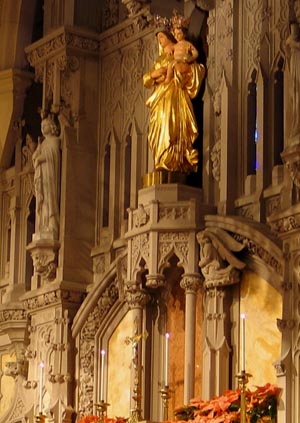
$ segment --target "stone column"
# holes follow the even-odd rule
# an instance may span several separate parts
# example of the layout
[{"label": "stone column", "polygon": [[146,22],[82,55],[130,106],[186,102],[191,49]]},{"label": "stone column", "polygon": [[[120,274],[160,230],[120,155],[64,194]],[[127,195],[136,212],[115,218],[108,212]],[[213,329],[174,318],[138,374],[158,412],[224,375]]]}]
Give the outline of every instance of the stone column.
[{"label": "stone column", "polygon": [[142,339],[147,336],[145,332],[143,332],[143,309],[150,299],[150,295],[146,291],[141,288],[139,283],[134,281],[127,282],[126,300],[133,313],[133,330],[132,337],[128,340],[132,345],[131,392],[130,405],[131,417],[137,421],[143,420],[142,414]]},{"label": "stone column", "polygon": [[197,291],[200,286],[200,275],[196,273],[194,274],[184,274],[182,279],[180,285],[185,291],[186,302],[185,319],[185,349],[184,372],[184,404],[188,404],[190,399],[194,396],[195,372],[195,347],[196,325],[196,299]]}]

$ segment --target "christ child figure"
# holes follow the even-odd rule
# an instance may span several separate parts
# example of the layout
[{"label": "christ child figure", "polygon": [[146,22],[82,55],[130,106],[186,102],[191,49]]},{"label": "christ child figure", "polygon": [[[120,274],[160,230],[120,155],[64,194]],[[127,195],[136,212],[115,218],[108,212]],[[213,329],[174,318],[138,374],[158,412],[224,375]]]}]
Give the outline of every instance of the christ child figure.
[{"label": "christ child figure", "polygon": [[174,36],[177,42],[173,47],[173,52],[174,60],[172,60],[168,66],[167,71],[165,82],[168,83],[171,81],[174,75],[174,69],[181,73],[186,73],[190,71],[190,64],[196,60],[198,56],[198,52],[194,45],[190,42],[186,40],[187,27],[174,27],[173,32]]}]

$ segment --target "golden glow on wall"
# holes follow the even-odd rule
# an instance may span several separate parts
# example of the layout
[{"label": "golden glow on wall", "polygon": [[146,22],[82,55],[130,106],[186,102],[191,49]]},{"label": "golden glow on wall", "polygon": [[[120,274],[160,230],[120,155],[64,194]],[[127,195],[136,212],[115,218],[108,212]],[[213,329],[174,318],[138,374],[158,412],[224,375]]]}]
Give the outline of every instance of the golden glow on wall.
[{"label": "golden glow on wall", "polygon": [[126,337],[132,336],[132,325],[133,319],[131,310],[129,311],[115,330],[110,338],[108,350],[108,393],[107,400],[110,405],[108,408],[108,415],[112,417],[118,416],[129,417],[130,413],[130,370],[132,355],[132,349],[131,345],[126,345],[125,342]]},{"label": "golden glow on wall", "polygon": [[[240,307],[241,313],[245,313],[246,317],[246,323],[245,336],[246,340],[245,351],[245,357],[246,371],[253,375],[249,382],[249,387],[256,385],[263,385],[268,382],[272,383],[276,383],[276,375],[273,363],[280,357],[281,335],[276,325],[276,319],[282,317],[282,297],[270,284],[260,277],[251,272],[245,272],[242,278],[241,285],[241,298]],[[240,345],[240,357],[241,355],[241,343]]]},{"label": "golden glow on wall", "polygon": [[[6,413],[11,405],[12,402],[15,398],[15,382],[13,378],[12,377],[3,375],[0,380],[0,388],[1,388],[0,392],[2,396],[2,400],[0,402],[0,421],[2,416]],[[7,362],[11,362],[16,360],[15,355],[14,355],[5,354],[1,356],[1,371],[5,372],[5,365]]]},{"label": "golden glow on wall", "polygon": [[185,295],[183,290],[178,283],[172,286],[168,305],[167,316],[167,330],[170,334],[169,347],[169,384],[173,393],[169,402],[169,415],[173,416],[173,411],[178,405],[182,404],[184,381],[184,357],[185,315]]}]

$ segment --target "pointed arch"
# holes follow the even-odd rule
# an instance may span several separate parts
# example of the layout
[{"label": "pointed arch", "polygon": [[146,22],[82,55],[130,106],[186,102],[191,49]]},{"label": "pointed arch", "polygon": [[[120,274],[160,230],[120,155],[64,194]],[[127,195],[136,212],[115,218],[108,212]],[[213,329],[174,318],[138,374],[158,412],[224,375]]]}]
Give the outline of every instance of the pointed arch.
[{"label": "pointed arch", "polygon": [[257,69],[253,69],[250,76],[250,81],[248,82],[247,99],[247,164],[247,175],[251,175],[256,174],[257,167],[256,156],[256,147],[257,125],[257,77],[258,73]]}]

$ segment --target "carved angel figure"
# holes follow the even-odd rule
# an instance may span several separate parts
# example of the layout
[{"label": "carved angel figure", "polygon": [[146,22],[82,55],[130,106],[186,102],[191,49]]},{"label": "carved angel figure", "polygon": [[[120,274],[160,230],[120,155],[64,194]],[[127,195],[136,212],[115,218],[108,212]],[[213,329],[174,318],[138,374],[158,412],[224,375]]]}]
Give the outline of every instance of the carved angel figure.
[{"label": "carved angel figure", "polygon": [[221,284],[232,284],[237,282],[237,278],[239,271],[245,267],[245,263],[236,258],[236,256],[231,252],[240,252],[245,246],[236,241],[224,231],[218,228],[209,228],[197,234],[197,239],[200,245],[200,258],[199,265],[203,274],[206,283]]}]

